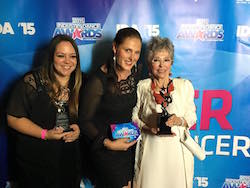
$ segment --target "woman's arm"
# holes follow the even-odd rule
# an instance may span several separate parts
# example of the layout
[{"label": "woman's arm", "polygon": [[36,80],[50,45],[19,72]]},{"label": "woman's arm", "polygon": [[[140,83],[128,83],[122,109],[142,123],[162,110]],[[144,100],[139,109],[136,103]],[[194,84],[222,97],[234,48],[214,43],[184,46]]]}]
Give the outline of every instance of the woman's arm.
[{"label": "woman's arm", "polygon": [[89,138],[92,142],[98,141],[101,136],[101,135],[95,125],[94,122],[95,115],[100,103],[103,93],[103,85],[101,81],[98,77],[92,77],[86,84],[85,88],[80,91],[80,96],[79,107],[78,116],[80,129],[82,134]]},{"label": "woman's arm", "polygon": [[105,138],[103,142],[103,144],[106,148],[110,150],[121,151],[127,151],[128,148],[134,145],[137,141],[138,140],[131,141],[133,142],[128,142],[129,140],[129,138],[125,138],[117,139],[113,141],[109,140],[111,139]]},{"label": "woman's arm", "polygon": [[137,101],[136,105],[133,109],[132,114],[132,121],[136,123],[138,124],[136,125],[138,125],[140,129],[145,126],[146,126],[145,124],[140,118],[141,109],[143,104],[142,99],[142,86],[140,81],[137,86]]},{"label": "woman's arm", "polygon": [[81,133],[87,137],[92,141],[92,147],[95,148],[99,148],[104,146],[108,149],[113,150],[126,150],[136,142],[128,142],[129,139],[118,139],[114,141],[109,140],[106,135],[101,134],[94,123],[95,115],[100,103],[100,101],[103,95],[103,85],[100,79],[96,77],[93,77],[87,84],[85,89],[82,92],[80,96],[79,117],[79,118]]},{"label": "woman's arm", "polygon": [[194,101],[194,90],[192,85],[190,81],[188,80],[181,80],[183,81],[181,84],[181,90],[183,94],[182,97],[184,98],[183,101],[185,101],[182,105],[182,107],[184,110],[185,111],[183,117],[179,117],[174,114],[170,117],[166,123],[166,125],[170,127],[175,126],[181,126],[186,128],[190,128],[191,127],[195,124],[197,119],[196,112],[196,107]]},{"label": "woman's arm", "polygon": [[141,112],[142,114],[143,102],[143,87],[142,82],[139,82],[137,88],[137,101],[136,105],[133,109],[132,114],[132,121],[138,124],[139,128],[143,131],[150,134],[158,134],[156,133],[160,130],[159,129],[155,127],[151,127],[146,124],[140,117]]},{"label": "woman's arm", "polygon": [[62,138],[62,137],[66,135],[67,134],[62,132],[64,131],[61,129],[53,129],[46,131],[43,133],[43,129],[41,127],[34,123],[32,121],[25,117],[18,118],[11,115],[7,115],[7,117],[8,125],[12,128],[21,133],[27,135],[37,138],[42,138],[42,134],[45,134],[43,139],[47,139],[49,140],[53,139],[54,140],[58,140]]},{"label": "woman's arm", "polygon": [[190,128],[195,124],[196,124],[197,118],[196,111],[196,107],[194,101],[194,93],[195,95],[194,89],[192,84],[189,80],[185,80],[184,83],[184,92],[186,96],[185,113],[183,118],[185,119],[187,127]]},{"label": "woman's arm", "polygon": [[7,117],[8,125],[12,128],[21,133],[24,134],[37,138],[50,139],[61,139],[64,135],[60,129],[54,130],[45,130],[43,129],[38,125],[33,122],[29,119],[31,112],[32,114],[31,101],[32,101],[36,99],[37,93],[36,83],[32,74],[30,73],[26,75],[25,76],[25,77],[17,83],[11,94],[10,101],[9,99],[7,110]]}]

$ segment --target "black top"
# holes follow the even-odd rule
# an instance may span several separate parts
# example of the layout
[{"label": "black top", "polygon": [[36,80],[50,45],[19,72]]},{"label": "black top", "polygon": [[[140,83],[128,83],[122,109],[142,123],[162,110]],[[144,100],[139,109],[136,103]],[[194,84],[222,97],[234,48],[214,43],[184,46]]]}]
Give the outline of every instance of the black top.
[{"label": "black top", "polygon": [[[79,183],[80,169],[79,145],[78,141],[66,143],[62,140],[44,140],[26,135],[17,132],[16,148],[17,170],[17,178],[22,187],[59,187],[79,187]],[[57,109],[51,100],[47,93],[44,85],[41,85],[35,81],[34,72],[25,75],[23,79],[19,81],[13,91],[8,105],[7,112],[8,114],[19,118],[23,117],[27,118],[44,129],[52,129],[55,125]],[[71,124],[76,123],[76,120],[70,117],[69,120]]]},{"label": "black top", "polygon": [[126,185],[128,181],[132,180],[134,157],[134,149],[129,149],[126,151],[113,151],[106,149],[103,145],[103,141],[106,137],[111,139],[111,133],[110,124],[117,123],[131,122],[132,110],[136,103],[136,86],[138,82],[137,76],[135,74],[131,74],[127,79],[116,83],[118,88],[118,92],[112,93],[108,88],[108,75],[99,69],[90,79],[86,85],[85,89],[81,95],[80,100],[79,113],[79,117],[81,132],[83,134],[88,138],[91,144],[91,158],[93,167],[95,174],[97,187],[119,188]]}]

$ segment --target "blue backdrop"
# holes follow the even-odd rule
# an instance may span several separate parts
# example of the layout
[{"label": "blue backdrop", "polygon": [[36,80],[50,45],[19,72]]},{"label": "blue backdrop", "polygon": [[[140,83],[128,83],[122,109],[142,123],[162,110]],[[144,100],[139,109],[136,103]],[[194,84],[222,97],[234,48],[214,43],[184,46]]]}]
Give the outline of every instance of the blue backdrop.
[{"label": "blue backdrop", "polygon": [[[191,80],[196,90],[196,101],[198,120],[197,125],[192,128],[191,134],[207,152],[207,158],[203,161],[195,160],[195,166],[194,187],[225,188],[250,188],[249,146],[250,124],[250,64],[250,0],[177,0],[173,1],[153,0],[143,0],[139,1],[133,0],[67,0],[63,1],[57,0],[51,1],[45,0],[41,1],[21,0],[1,0],[0,15],[0,80],[1,114],[0,143],[0,186],[4,187],[8,179],[6,123],[3,116],[9,88],[14,81],[34,66],[34,60],[42,56],[38,52],[43,50],[47,42],[55,35],[61,33],[70,35],[77,42],[80,53],[82,71],[87,72],[98,63],[103,63],[108,47],[117,30],[123,27],[131,26],[139,30],[143,38],[144,45],[153,36],[169,37],[175,45],[175,58],[173,68],[173,77],[180,76]],[[140,63],[144,63],[142,56]]]}]

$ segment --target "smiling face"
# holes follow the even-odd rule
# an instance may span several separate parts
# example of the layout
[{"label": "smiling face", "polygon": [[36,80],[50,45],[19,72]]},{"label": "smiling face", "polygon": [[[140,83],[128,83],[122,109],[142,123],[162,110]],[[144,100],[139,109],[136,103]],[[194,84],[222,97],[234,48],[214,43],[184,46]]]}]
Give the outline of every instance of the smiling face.
[{"label": "smiling face", "polygon": [[155,51],[153,56],[151,64],[151,68],[153,76],[157,79],[164,79],[168,78],[169,75],[171,71],[172,61],[172,60],[167,50],[163,49],[161,50],[159,50]]},{"label": "smiling face", "polygon": [[71,74],[75,69],[77,64],[77,58],[76,53],[71,43],[67,41],[61,41],[56,47],[54,55],[54,65],[55,73],[57,77],[64,77],[69,78]]},{"label": "smiling face", "polygon": [[132,67],[136,64],[140,56],[141,49],[142,43],[141,45],[141,40],[135,37],[127,37],[118,47],[114,42],[113,45],[113,51],[116,58],[117,63],[119,67],[122,71],[131,71]]}]

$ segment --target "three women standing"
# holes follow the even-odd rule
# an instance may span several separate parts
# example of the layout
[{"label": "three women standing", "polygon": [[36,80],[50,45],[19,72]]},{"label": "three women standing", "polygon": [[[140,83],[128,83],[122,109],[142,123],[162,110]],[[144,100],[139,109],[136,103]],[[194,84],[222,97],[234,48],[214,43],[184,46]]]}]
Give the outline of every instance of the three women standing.
[{"label": "three women standing", "polygon": [[[79,92],[82,82],[78,49],[75,43],[69,36],[59,35],[53,38],[49,47],[49,57],[39,70],[26,74],[13,91],[7,112],[9,126],[17,131],[17,162],[18,166],[17,179],[20,187],[79,187],[80,177],[80,158],[78,140],[80,132],[77,122],[78,117],[82,135],[87,137],[91,148],[89,153],[95,174],[94,183],[97,188],[113,188],[130,187],[133,179],[135,151],[134,145],[136,141],[128,142],[128,139],[112,139],[110,124],[123,123],[136,121],[142,130],[142,138],[137,155],[136,166],[136,176],[135,181],[138,188],[157,187],[161,188],[172,187],[192,187],[193,178],[193,155],[179,142],[178,131],[190,128],[196,121],[193,85],[186,79],[173,79],[169,77],[173,62],[174,48],[171,42],[167,39],[153,38],[148,47],[148,56],[149,68],[152,78],[140,81],[137,88],[139,77],[136,66],[141,50],[142,40],[138,31],[132,28],[126,28],[118,31],[112,45],[113,55],[113,60],[101,66],[98,70],[89,80],[83,92],[79,103]],[[166,126],[172,127],[172,134],[166,135],[159,135],[156,118],[159,112],[159,105],[161,110],[165,110],[171,115],[165,122]]]}]

